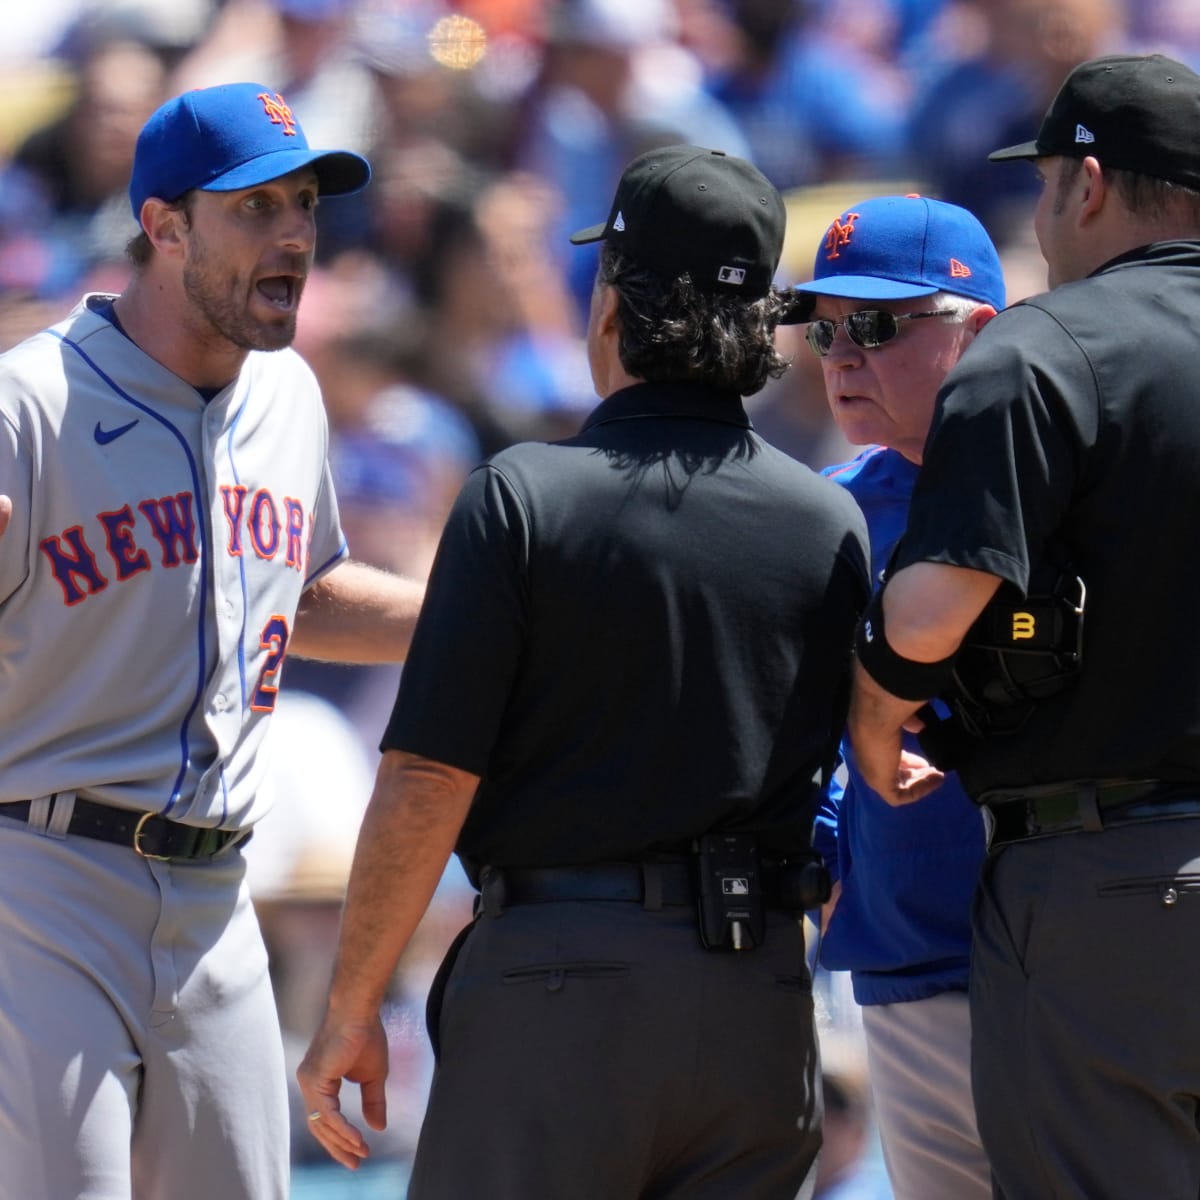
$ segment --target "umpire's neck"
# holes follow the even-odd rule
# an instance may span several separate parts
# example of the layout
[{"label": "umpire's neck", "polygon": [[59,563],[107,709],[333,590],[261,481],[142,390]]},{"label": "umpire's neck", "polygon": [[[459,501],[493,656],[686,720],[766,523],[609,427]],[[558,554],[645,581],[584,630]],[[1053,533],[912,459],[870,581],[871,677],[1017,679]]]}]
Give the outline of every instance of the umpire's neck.
[{"label": "umpire's neck", "polygon": [[625,370],[621,362],[619,348],[620,325],[618,317],[618,293],[615,287],[597,281],[592,291],[587,332],[587,344],[589,364],[596,394],[603,400],[622,388],[644,381]]}]

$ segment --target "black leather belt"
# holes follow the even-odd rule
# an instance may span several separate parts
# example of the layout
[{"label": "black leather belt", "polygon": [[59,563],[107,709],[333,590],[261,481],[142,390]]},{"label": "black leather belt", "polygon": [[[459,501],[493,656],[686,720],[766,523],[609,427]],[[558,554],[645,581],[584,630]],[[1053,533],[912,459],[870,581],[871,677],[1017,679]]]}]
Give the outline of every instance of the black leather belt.
[{"label": "black leather belt", "polygon": [[979,798],[987,814],[991,846],[1071,832],[1097,832],[1120,825],[1200,815],[1200,782],[1193,784],[1154,780],[1112,780],[1108,781],[1080,781],[1028,793],[988,792]]},{"label": "black leather belt", "polygon": [[[157,859],[205,859],[213,857],[237,843],[245,843],[251,835],[250,830],[220,830],[183,824],[155,814],[123,809],[76,797],[66,833],[131,847],[142,857]],[[0,816],[28,823],[32,802],[27,800],[0,804]]]},{"label": "black leather belt", "polygon": [[[480,870],[478,907],[493,916],[510,905],[570,901],[622,901],[638,903],[649,910],[668,905],[692,905],[696,899],[694,867],[690,856],[665,856],[633,862],[614,862],[538,868],[485,866]],[[782,877],[785,862],[768,857],[759,861],[765,906],[793,913],[803,907]]]},{"label": "black leather belt", "polygon": [[484,911],[494,914],[511,905],[549,902],[619,900],[639,903],[648,908],[692,904],[695,894],[690,863],[685,860],[651,861],[641,862],[617,862],[546,868],[502,868],[486,865],[480,872],[480,904]]}]

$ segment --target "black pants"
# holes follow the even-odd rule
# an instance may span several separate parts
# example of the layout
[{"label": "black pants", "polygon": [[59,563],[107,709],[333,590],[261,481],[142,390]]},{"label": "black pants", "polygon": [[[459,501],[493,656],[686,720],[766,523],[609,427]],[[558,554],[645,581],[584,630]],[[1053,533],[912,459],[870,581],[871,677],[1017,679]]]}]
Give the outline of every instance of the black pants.
[{"label": "black pants", "polygon": [[1074,833],[1001,847],[986,860],[976,901],[971,987],[973,1085],[981,1136],[992,1165],[998,1198],[1018,1200],[1198,1200],[1200,1185],[1200,819],[1188,818]]},{"label": "black pants", "polygon": [[766,945],[746,953],[713,953],[701,948],[691,908],[676,905],[653,913],[627,901],[524,904],[476,920],[448,976],[440,1013],[431,1014],[439,1056],[409,1191],[410,1200],[740,1200],[794,1200],[810,1196],[821,1116],[811,990],[797,921],[771,913]]}]

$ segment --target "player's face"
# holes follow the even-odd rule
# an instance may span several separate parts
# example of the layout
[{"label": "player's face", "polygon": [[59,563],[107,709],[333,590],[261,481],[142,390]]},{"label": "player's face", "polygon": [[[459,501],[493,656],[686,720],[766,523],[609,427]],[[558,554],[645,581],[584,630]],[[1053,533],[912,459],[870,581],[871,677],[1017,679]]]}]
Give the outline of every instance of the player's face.
[{"label": "player's face", "polygon": [[294,340],[299,302],[314,254],[317,178],[308,168],[252,188],[228,193],[197,191],[194,200],[182,278],[188,300],[207,332],[243,350],[277,350]]},{"label": "player's face", "polygon": [[[973,335],[973,323],[953,315],[901,322],[895,338],[870,350],[854,344],[842,326],[838,328],[830,351],[821,361],[827,399],[833,416],[844,437],[853,445],[880,444],[894,449],[919,465],[940,384]],[[924,312],[945,306],[929,297],[900,301],[858,300],[818,296],[812,319],[843,320],[848,314],[865,309],[880,309],[898,314]]]}]

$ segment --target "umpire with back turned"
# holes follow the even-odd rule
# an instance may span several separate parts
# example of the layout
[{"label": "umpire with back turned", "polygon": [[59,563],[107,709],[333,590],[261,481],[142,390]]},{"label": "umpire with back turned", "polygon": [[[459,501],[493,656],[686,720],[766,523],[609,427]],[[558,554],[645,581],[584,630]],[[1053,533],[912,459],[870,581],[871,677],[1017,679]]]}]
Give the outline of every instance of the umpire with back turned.
[{"label": "umpire with back turned", "polygon": [[866,527],[851,497],[757,437],[741,401],[784,370],[773,336],[790,303],[771,283],[782,248],[785,210],[774,187],[746,161],[692,145],[651,150],[626,166],[607,220],[571,240],[603,243],[586,336],[599,404],[575,438],[508,448],[472,473],[448,519],[398,697],[350,881],[328,1012],[299,1074],[314,1133],[336,1159],[351,1167],[368,1151],[336,1104],[342,1077],[361,1083],[367,1122],[382,1128],[386,1041],[377,1013],[390,975],[453,849],[480,890],[476,918],[449,953],[431,993],[430,1030],[438,1060],[411,1183],[411,1198],[780,1200],[809,1195],[820,1136],[820,1099],[811,992],[798,911],[815,902],[809,846],[821,776],[837,737],[853,627],[868,595]]},{"label": "umpire with back turned", "polygon": [[[946,379],[892,576],[862,622],[850,730],[863,772],[894,804],[920,799],[937,773],[899,752],[901,729],[925,698],[941,690],[962,637],[998,586],[1026,589],[1031,567],[1047,556],[1071,563],[1086,586],[1082,658],[1074,686],[1037,703],[1019,728],[985,737],[959,768],[966,789],[984,808],[992,835],[976,898],[970,987],[974,1096],[998,1195],[1013,1200],[1195,1198],[1200,1190],[1200,731],[1200,563],[1194,535],[1200,492],[1200,77],[1181,63],[1154,55],[1106,57],[1082,63],[1067,77],[1033,142],[995,152],[993,159],[1030,159],[1044,183],[1033,221],[1052,289],[994,317]],[[1033,635],[1042,616],[1016,607],[1011,633]]]}]

